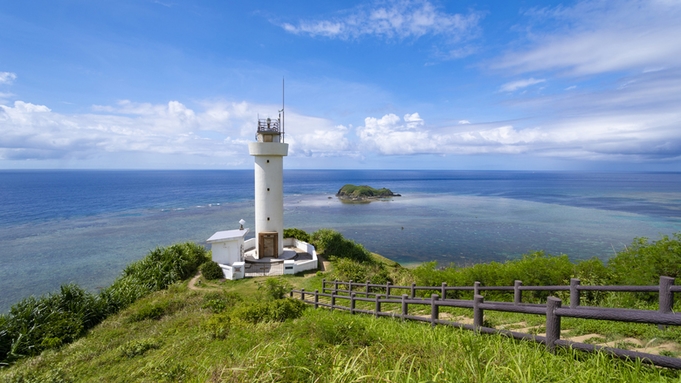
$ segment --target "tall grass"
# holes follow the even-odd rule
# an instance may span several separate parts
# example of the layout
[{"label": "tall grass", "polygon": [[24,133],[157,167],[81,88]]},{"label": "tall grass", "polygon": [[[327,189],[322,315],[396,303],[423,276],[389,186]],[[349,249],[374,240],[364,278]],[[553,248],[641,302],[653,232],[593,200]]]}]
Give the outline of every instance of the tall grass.
[{"label": "tall grass", "polygon": [[153,250],[144,258],[129,265],[112,285],[97,294],[91,293],[74,284],[62,285],[59,292],[37,297],[31,296],[13,305],[7,315],[0,315],[0,363],[6,365],[20,358],[39,354],[45,350],[55,348],[73,342],[108,316],[128,306],[140,298],[154,291],[165,289],[171,284],[189,277],[196,271],[198,265],[206,261],[208,257],[205,249],[193,243],[183,243]]},{"label": "tall grass", "polygon": [[[209,283],[212,290],[204,292],[189,291],[185,284],[173,284],[169,289],[155,292],[139,300],[90,331],[87,337],[57,351],[48,351],[35,358],[19,361],[11,369],[0,370],[0,382],[60,381],[77,382],[103,381],[112,382],[144,381],[165,382],[455,382],[611,382],[678,381],[680,372],[646,366],[634,361],[622,361],[603,354],[591,354],[561,349],[555,354],[548,353],[542,345],[496,336],[481,335],[445,326],[432,327],[420,323],[309,308],[286,318],[263,315],[256,321],[242,315],[246,307],[268,307],[271,302],[286,302],[268,293],[249,295],[264,279]],[[144,317],[151,307],[171,307],[181,301],[181,307],[165,311],[162,317]],[[311,278],[289,277],[285,281],[299,287]]]}]

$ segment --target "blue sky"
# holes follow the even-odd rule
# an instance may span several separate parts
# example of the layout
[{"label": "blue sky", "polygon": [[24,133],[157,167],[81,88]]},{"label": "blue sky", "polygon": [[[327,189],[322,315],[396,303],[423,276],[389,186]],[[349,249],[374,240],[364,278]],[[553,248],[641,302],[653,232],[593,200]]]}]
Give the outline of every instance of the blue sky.
[{"label": "blue sky", "polygon": [[681,0],[618,1],[260,1],[238,2],[168,0],[0,1],[0,168],[203,169],[252,168],[246,144],[254,138],[257,115],[275,117],[281,105],[281,78],[286,80],[286,141],[291,144],[285,168],[596,170],[681,170]]}]

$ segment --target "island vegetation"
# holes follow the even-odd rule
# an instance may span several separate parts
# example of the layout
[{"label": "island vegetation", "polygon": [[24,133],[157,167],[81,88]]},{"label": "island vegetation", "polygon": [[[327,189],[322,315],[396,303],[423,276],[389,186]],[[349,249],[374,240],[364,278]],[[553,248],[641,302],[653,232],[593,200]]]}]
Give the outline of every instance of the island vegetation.
[{"label": "island vegetation", "polygon": [[390,189],[384,188],[378,189],[365,185],[359,185],[347,184],[340,188],[336,195],[341,201],[348,202],[371,202],[372,200],[385,199],[402,195],[393,193]]},{"label": "island vegetation", "polygon": [[[681,273],[681,234],[652,241],[641,237],[605,263],[597,258],[571,262],[567,256],[536,252],[502,263],[495,262],[464,267],[439,265],[431,261],[411,270],[371,252],[333,230],[322,229],[310,234],[298,229],[287,229],[287,235],[311,242],[332,265],[329,271],[274,278],[253,278],[231,281],[201,277],[192,289],[188,281],[200,266],[208,275],[213,268],[208,251],[190,242],[157,249],[126,268],[113,284],[96,295],[71,284],[56,293],[24,299],[0,317],[0,382],[193,381],[228,382],[353,382],[366,381],[409,382],[437,381],[460,382],[506,381],[511,382],[544,381],[590,382],[677,381],[681,378],[679,371],[647,366],[638,361],[622,361],[600,353],[590,354],[560,348],[554,355],[540,345],[441,326],[433,328],[418,323],[311,308],[286,295],[291,288],[320,289],[322,278],[382,283],[432,285],[471,285],[475,280],[487,285],[509,285],[518,278],[528,285],[565,285],[571,277],[581,277],[583,284],[656,284],[660,274],[676,277]],[[673,327],[663,330],[651,325],[565,319],[563,327],[574,333],[599,333],[610,339],[637,337],[654,343],[656,338],[681,342],[681,330]],[[656,308],[656,297],[645,294],[599,293],[587,297],[590,303],[616,307]],[[540,318],[520,314],[491,312],[484,317],[491,326],[515,321],[542,322]],[[546,297],[539,294],[527,298],[538,303]],[[462,309],[451,315],[473,315]],[[494,300],[513,299],[500,293]],[[679,350],[669,352],[669,356],[679,356]]]}]

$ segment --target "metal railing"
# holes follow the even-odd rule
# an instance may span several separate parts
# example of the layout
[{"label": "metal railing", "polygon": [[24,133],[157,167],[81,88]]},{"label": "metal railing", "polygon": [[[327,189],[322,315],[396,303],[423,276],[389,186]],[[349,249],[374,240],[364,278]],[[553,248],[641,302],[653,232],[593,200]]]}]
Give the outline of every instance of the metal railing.
[{"label": "metal railing", "polygon": [[[428,322],[433,326],[438,324],[451,326],[488,334],[497,334],[544,344],[548,350],[553,352],[557,346],[566,347],[591,352],[601,351],[623,359],[640,359],[644,362],[664,367],[681,369],[681,359],[673,357],[652,354],[560,339],[561,317],[655,324],[659,326],[670,325],[681,326],[681,316],[672,312],[674,293],[681,291],[681,286],[674,286],[674,278],[661,276],[659,286],[581,286],[579,279],[572,279],[569,286],[523,286],[521,281],[515,281],[514,286],[481,286],[478,281],[472,286],[447,286],[446,282],[439,286],[398,286],[390,284],[379,284],[333,281],[322,280],[322,291],[291,290],[290,297],[300,294],[300,299],[316,308],[323,307],[350,311],[351,314],[359,313]],[[587,306],[580,306],[580,291],[627,292],[659,292],[659,307],[658,311]],[[483,325],[484,310],[540,315],[547,317],[545,323],[546,335],[542,336],[487,327]],[[522,291],[570,291],[570,307],[562,307],[562,301],[555,297],[548,297],[546,304],[522,303]],[[440,319],[439,310],[441,306],[473,309],[473,325]],[[485,302],[480,291],[513,291],[514,302]],[[473,300],[453,299],[447,298],[447,291],[474,291]],[[430,306],[430,316],[410,315],[409,305]],[[386,304],[400,304],[401,312],[383,311],[382,307]],[[425,298],[416,297],[415,293],[420,290],[438,291]],[[397,290],[409,291],[409,294],[396,295],[391,293]],[[358,308],[357,302],[368,302],[364,305],[374,309]],[[320,297],[328,298],[329,303],[320,301]],[[338,304],[337,301],[347,301],[347,306]],[[327,284],[334,288],[326,288]]]},{"label": "metal railing", "polygon": [[266,119],[258,119],[258,126],[257,133],[280,133],[280,123],[279,119],[275,120],[268,118]]}]

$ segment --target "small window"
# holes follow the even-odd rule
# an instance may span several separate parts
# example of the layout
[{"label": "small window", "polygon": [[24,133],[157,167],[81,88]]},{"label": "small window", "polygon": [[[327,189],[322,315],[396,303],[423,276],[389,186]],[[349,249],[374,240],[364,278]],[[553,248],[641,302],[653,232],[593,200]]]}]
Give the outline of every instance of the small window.
[{"label": "small window", "polygon": [[270,221],[270,217],[267,217],[267,221]]},{"label": "small window", "polygon": [[270,160],[268,158],[267,163],[270,163]]},{"label": "small window", "polygon": [[268,193],[270,190],[270,188],[267,188]]}]

